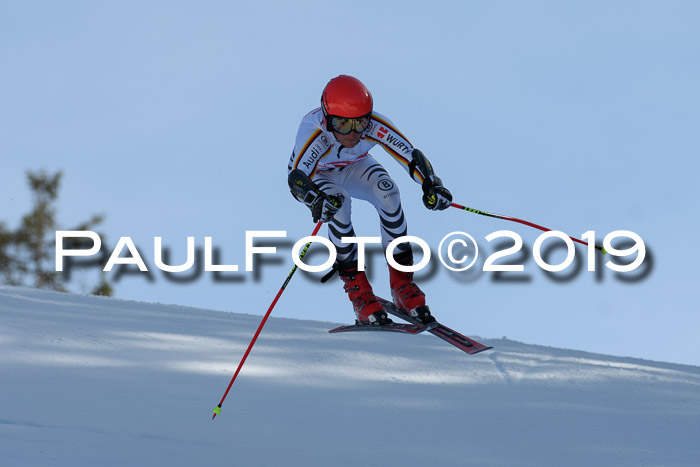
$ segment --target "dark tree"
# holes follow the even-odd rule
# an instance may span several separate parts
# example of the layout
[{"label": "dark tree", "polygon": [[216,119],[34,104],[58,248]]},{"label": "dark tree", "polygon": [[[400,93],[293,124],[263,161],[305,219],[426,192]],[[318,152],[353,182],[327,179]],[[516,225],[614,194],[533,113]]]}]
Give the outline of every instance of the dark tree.
[{"label": "dark tree", "polygon": [[[60,171],[52,175],[42,170],[38,172],[29,171],[27,175],[33,198],[33,209],[24,216],[18,229],[13,231],[7,228],[4,224],[0,224],[0,275],[9,285],[31,285],[38,288],[48,288],[61,291],[68,291],[66,287],[66,275],[55,272],[54,256],[56,221],[55,203],[58,196],[62,175]],[[111,295],[113,289],[101,273],[99,283],[91,293],[101,295]],[[97,214],[79,226],[69,230],[91,230],[104,219]]]}]

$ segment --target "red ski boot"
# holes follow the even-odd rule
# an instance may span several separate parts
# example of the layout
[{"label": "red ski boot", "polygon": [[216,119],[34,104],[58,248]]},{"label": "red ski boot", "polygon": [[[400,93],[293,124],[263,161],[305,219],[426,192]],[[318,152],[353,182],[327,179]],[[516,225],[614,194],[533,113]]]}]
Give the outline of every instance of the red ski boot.
[{"label": "red ski boot", "polygon": [[391,324],[393,322],[388,318],[386,313],[374,294],[371,286],[368,281],[364,272],[359,272],[355,266],[349,268],[339,265],[338,269],[339,275],[344,283],[344,289],[353,304],[358,324],[377,325]]},{"label": "red ski boot", "polygon": [[[413,272],[403,272],[396,269],[389,265],[390,283],[394,305],[420,321],[424,324],[428,324],[436,320],[431,314],[425,300],[425,295],[418,286],[413,281]],[[411,250],[393,256],[395,260],[398,264],[405,266],[413,265],[413,256]]]}]

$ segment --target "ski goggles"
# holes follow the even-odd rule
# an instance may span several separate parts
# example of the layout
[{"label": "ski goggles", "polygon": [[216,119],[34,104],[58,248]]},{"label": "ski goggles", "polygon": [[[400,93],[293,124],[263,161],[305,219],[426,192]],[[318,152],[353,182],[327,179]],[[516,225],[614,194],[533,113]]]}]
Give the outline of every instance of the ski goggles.
[{"label": "ski goggles", "polygon": [[371,119],[371,114],[369,114],[364,116],[355,118],[349,118],[334,116],[327,116],[329,125],[333,131],[343,135],[349,134],[352,130],[358,133],[362,133],[369,126]]}]

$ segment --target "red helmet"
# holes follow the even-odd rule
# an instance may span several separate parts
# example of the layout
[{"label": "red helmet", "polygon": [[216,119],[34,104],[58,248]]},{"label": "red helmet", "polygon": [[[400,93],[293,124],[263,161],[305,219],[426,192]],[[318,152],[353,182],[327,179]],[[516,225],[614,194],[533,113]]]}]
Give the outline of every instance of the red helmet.
[{"label": "red helmet", "polygon": [[373,108],[373,100],[371,94],[364,84],[356,78],[348,75],[340,75],[330,80],[323,90],[321,102],[323,111],[326,116],[331,115],[340,117],[351,118],[361,117],[370,114]]}]

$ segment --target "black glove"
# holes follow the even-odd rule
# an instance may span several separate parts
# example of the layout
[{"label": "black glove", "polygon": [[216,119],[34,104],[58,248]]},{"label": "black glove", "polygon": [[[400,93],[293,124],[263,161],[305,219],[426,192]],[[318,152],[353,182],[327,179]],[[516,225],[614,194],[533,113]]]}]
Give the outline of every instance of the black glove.
[{"label": "black glove", "polygon": [[449,207],[453,199],[451,193],[443,186],[440,178],[434,175],[432,175],[424,180],[422,187],[424,194],[422,198],[424,205],[431,210],[443,210]]},{"label": "black glove", "polygon": [[316,184],[303,172],[299,169],[295,169],[290,172],[288,176],[288,182],[291,192],[295,199],[304,203],[312,211],[313,222],[317,222],[320,220],[325,223],[330,221],[341,207],[344,199],[343,194],[329,195],[320,190]]},{"label": "black glove", "polygon": [[319,221],[326,223],[332,220],[335,215],[342,205],[342,198],[338,196],[328,195],[320,191],[309,207],[312,213],[313,222],[318,222]]}]

